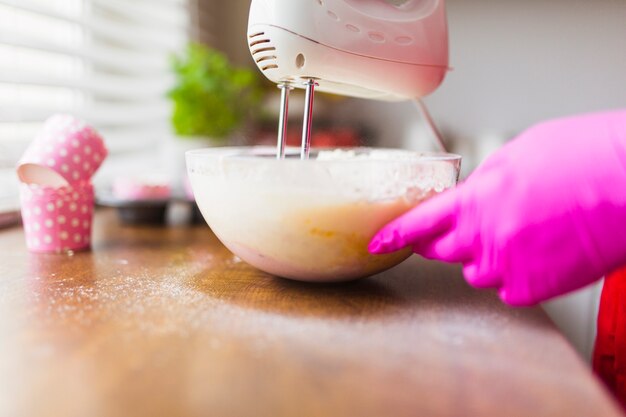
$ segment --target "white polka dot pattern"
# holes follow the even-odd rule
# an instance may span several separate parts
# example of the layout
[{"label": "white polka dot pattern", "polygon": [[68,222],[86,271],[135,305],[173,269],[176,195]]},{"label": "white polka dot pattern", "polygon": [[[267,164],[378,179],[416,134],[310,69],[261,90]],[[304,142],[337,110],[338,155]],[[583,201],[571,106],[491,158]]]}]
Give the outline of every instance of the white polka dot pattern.
[{"label": "white polka dot pattern", "polygon": [[74,185],[56,188],[22,184],[20,189],[24,227],[28,249],[35,252],[61,252],[67,250],[81,250],[89,247],[94,205],[94,191],[91,182],[84,182]]},{"label": "white polka dot pattern", "polygon": [[[33,164],[42,165],[59,174],[70,184],[89,181],[101,164],[108,152],[102,138],[93,128],[82,121],[68,115],[56,115],[48,119],[41,130],[28,148],[18,164],[18,174],[20,171],[20,167],[26,164]],[[38,185],[51,185],[45,183],[45,179]]]}]

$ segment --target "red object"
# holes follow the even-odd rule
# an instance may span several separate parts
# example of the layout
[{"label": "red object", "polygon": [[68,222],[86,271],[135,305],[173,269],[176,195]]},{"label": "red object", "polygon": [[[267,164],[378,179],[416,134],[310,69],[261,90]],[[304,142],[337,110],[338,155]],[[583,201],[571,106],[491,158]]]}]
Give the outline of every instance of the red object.
[{"label": "red object", "polygon": [[[311,142],[311,146],[317,148],[348,147],[354,147],[362,145],[361,134],[356,130],[350,127],[335,127],[331,128],[315,128],[312,133]],[[276,131],[272,129],[268,129],[260,131],[258,137],[254,138],[253,144],[257,145],[275,146],[276,142]],[[299,148],[301,145],[301,129],[289,128],[286,134],[286,145]]]},{"label": "red object", "polygon": [[[345,147],[352,147],[359,146],[359,135],[353,129],[347,128],[335,128],[331,129],[319,129],[312,132],[311,141],[311,146],[318,148]],[[287,133],[287,145],[298,147],[301,145],[301,132],[298,130],[290,129]]]},{"label": "red object", "polygon": [[602,380],[626,410],[626,268],[622,268],[608,275],[605,280],[602,292],[598,317],[598,326],[593,358],[593,367],[595,372]]}]

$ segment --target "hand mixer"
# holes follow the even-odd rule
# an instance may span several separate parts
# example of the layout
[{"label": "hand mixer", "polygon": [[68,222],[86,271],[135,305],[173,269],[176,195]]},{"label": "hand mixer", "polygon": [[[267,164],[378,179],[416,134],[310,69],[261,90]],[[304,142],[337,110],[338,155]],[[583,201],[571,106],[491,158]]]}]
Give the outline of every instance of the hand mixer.
[{"label": "hand mixer", "polygon": [[251,54],[260,70],[281,89],[277,152],[277,158],[283,158],[285,153],[285,135],[287,124],[289,91],[295,88],[305,88],[305,108],[302,134],[301,159],[307,159],[309,154],[314,94],[315,89],[347,96],[391,101],[416,100],[438,139],[441,149],[443,143],[428,113],[419,98],[432,92],[441,84],[448,69],[448,34],[444,0],[252,0],[248,26],[248,42]]}]

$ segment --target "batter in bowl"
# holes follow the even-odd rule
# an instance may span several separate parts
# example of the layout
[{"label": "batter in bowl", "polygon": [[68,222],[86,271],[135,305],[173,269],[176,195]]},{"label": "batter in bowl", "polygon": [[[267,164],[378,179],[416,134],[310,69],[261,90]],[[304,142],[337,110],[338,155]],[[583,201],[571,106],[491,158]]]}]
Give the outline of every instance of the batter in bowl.
[{"label": "batter in bowl", "polygon": [[455,184],[458,168],[448,162],[426,165],[411,152],[394,153],[391,161],[377,155],[341,151],[333,153],[320,153],[319,160],[299,161],[228,157],[212,159],[207,169],[190,167],[190,178],[196,200],[207,222],[222,243],[243,260],[264,271],[278,276],[297,280],[326,282],[351,280],[375,274],[398,264],[411,254],[410,248],[388,255],[371,255],[367,249],[368,242],[382,226],[436,193]]}]

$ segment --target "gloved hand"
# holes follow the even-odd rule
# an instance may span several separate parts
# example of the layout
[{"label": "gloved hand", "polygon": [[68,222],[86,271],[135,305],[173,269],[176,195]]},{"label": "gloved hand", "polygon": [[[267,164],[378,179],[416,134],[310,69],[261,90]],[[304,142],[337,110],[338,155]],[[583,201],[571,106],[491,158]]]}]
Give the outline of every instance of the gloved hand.
[{"label": "gloved hand", "polygon": [[577,289],[598,279],[615,268],[626,264],[626,111],[615,111],[549,121],[530,128],[488,158],[464,183],[429,200],[384,227],[370,242],[369,249],[371,253],[388,253],[410,245],[416,253],[428,258],[451,262],[462,262],[466,281],[478,288],[496,287],[503,302],[513,305],[530,305]]}]

